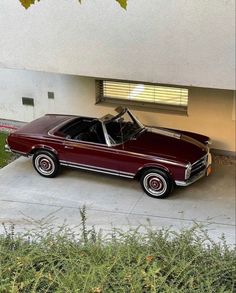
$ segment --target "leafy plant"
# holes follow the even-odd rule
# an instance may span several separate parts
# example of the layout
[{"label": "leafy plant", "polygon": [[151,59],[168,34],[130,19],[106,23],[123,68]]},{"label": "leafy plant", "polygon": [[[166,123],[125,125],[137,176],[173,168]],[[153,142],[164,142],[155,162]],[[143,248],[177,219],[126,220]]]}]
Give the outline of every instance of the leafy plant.
[{"label": "leafy plant", "polygon": [[235,292],[236,276],[236,250],[232,247],[228,247],[224,240],[220,243],[214,243],[208,236],[206,232],[197,226],[177,233],[169,230],[156,230],[146,227],[146,232],[139,232],[139,228],[125,232],[115,229],[106,235],[101,236],[94,228],[87,227],[86,220],[86,211],[84,207],[80,210],[82,221],[79,231],[69,229],[66,225],[57,228],[50,225],[47,218],[46,223],[37,221],[36,228],[24,234],[16,235],[14,226],[8,227],[4,225],[5,234],[0,236],[0,292],[83,292],[87,293],[118,292],[149,293],[153,292],[196,293],[206,292],[223,293]]},{"label": "leafy plant", "polygon": [[5,152],[4,147],[6,143],[7,133],[0,132],[0,168],[1,168],[5,166],[16,158],[17,156],[11,153]]},{"label": "leafy plant", "polygon": [[[27,9],[33,4],[35,4],[35,2],[40,2],[40,0],[19,0],[24,8]],[[123,9],[126,9],[127,7],[127,0],[114,0],[118,2]],[[78,0],[80,4],[82,1],[82,0]]]}]

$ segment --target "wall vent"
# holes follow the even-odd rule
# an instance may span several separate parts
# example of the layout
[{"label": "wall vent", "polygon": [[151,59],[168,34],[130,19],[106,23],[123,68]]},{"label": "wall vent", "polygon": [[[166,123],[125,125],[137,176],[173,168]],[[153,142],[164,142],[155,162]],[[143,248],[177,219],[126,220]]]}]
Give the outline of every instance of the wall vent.
[{"label": "wall vent", "polygon": [[54,99],[54,92],[48,92],[48,99]]},{"label": "wall vent", "polygon": [[34,106],[34,99],[33,98],[23,97],[22,98],[22,104],[25,105],[30,106]]}]

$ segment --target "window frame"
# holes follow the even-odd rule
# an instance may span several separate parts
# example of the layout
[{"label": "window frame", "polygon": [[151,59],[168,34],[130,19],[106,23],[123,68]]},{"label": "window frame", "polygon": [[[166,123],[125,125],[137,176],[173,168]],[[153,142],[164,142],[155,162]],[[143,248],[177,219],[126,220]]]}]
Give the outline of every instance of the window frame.
[{"label": "window frame", "polygon": [[128,83],[148,85],[155,86],[160,86],[172,88],[182,88],[188,90],[188,100],[189,98],[189,87],[185,86],[182,87],[178,85],[171,85],[161,84],[142,82],[122,80],[106,79],[97,79],[95,80],[96,86],[96,104],[114,105],[118,105],[127,106],[130,108],[140,110],[145,110],[159,112],[167,113],[169,114],[188,115],[188,112],[189,100],[186,106],[166,104],[146,102],[143,101],[131,100],[120,98],[122,99],[111,97],[105,97],[103,93],[103,87],[104,89],[103,83],[104,81],[113,82]]}]

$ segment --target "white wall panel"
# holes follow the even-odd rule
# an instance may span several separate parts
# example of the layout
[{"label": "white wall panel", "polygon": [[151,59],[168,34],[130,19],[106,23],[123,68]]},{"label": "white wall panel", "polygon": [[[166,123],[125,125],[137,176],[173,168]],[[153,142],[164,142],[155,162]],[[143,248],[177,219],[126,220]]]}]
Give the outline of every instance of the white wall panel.
[{"label": "white wall panel", "polygon": [[198,86],[212,88],[235,89],[235,0],[129,0],[127,12],[119,8],[118,4],[113,0],[84,0],[82,5],[79,5],[77,0],[43,0],[28,10],[23,9],[17,0],[0,0],[0,67],[28,69],[85,76],[101,77],[161,83]]}]

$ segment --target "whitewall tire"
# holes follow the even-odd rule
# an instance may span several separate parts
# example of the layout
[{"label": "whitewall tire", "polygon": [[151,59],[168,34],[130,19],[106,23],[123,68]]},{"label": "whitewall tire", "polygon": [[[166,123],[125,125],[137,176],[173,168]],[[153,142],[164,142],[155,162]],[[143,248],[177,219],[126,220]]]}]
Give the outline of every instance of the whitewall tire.
[{"label": "whitewall tire", "polygon": [[148,196],[155,198],[164,198],[168,196],[172,190],[173,188],[173,182],[170,177],[167,173],[161,170],[155,169],[149,169],[145,171],[144,171],[140,179],[140,182],[143,189]]},{"label": "whitewall tire", "polygon": [[59,170],[59,163],[55,155],[48,151],[40,150],[33,155],[33,165],[35,169],[41,176],[51,178],[55,177],[58,174]]}]

